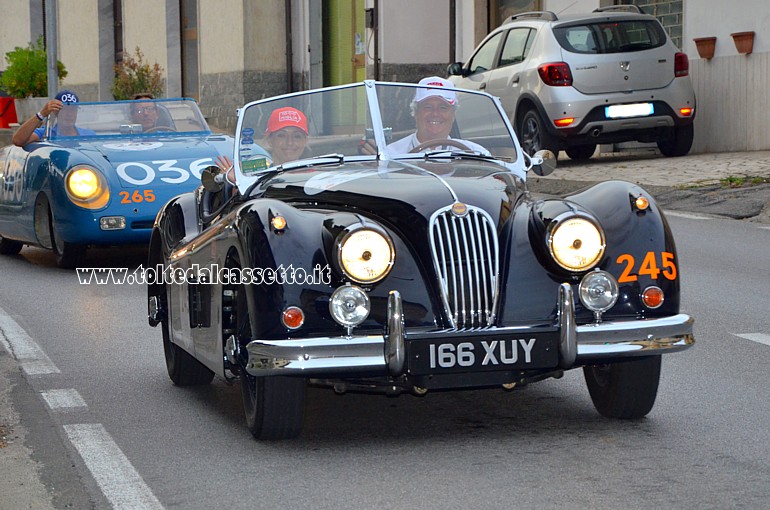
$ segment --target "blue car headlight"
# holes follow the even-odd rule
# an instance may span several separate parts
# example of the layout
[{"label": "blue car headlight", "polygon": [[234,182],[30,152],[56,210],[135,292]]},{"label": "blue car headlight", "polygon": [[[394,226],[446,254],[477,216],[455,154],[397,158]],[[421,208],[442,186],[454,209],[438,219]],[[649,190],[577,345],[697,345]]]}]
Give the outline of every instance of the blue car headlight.
[{"label": "blue car headlight", "polygon": [[108,203],[110,195],[108,186],[105,178],[102,173],[91,167],[84,165],[78,165],[69,170],[65,178],[65,189],[69,198],[74,204],[87,209],[99,209],[104,207]]}]

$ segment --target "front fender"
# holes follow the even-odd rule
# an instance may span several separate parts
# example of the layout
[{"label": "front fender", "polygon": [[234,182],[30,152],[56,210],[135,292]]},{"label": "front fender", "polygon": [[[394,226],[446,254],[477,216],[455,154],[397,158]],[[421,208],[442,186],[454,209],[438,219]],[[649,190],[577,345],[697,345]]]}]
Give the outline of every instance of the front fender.
[{"label": "front fender", "polygon": [[[603,315],[607,318],[645,318],[669,316],[679,313],[680,300],[679,263],[673,237],[665,217],[651,195],[637,185],[621,181],[608,181],[556,199],[541,200],[521,205],[507,234],[510,238],[506,259],[510,265],[503,277],[503,296],[501,324],[510,325],[536,318],[546,323],[556,323],[558,312],[551,296],[555,295],[560,284],[569,283],[577,297],[579,282],[586,272],[570,272],[557,265],[551,257],[546,242],[550,226],[559,215],[570,212],[586,214],[596,219],[604,231],[606,245],[605,252],[597,267],[610,273],[619,281],[620,297],[616,305]],[[663,304],[657,309],[644,308],[640,299],[641,291],[651,285],[659,286],[666,296]],[[593,321],[593,315],[578,302],[576,306],[576,319],[582,323]],[[650,206],[645,210],[640,210],[633,204],[640,195],[648,200]]]},{"label": "front fender", "polygon": [[[362,286],[368,293],[371,303],[371,315],[355,330],[382,331],[387,321],[387,302],[389,291],[399,289],[404,297],[404,305],[410,326],[435,326],[439,312],[435,305],[437,301],[432,295],[431,271],[420,263],[414,248],[407,245],[403,235],[382,222],[369,219],[357,213],[329,210],[300,209],[281,201],[269,199],[260,199],[251,202],[237,211],[233,225],[237,233],[242,268],[250,268],[261,283],[248,286],[253,316],[260,317],[255,333],[261,338],[286,338],[287,334],[295,336],[328,335],[345,335],[345,329],[333,320],[329,311],[329,302],[332,292],[348,280],[339,269],[336,259],[336,240],[346,227],[359,223],[373,222],[386,230],[394,244],[396,259],[390,273],[380,282]],[[305,313],[305,323],[299,331],[291,332],[281,324],[280,313],[286,306],[300,306]],[[286,221],[286,228],[279,232],[270,222],[277,216],[282,216]],[[265,277],[280,273],[287,275],[283,282],[266,281]]]}]

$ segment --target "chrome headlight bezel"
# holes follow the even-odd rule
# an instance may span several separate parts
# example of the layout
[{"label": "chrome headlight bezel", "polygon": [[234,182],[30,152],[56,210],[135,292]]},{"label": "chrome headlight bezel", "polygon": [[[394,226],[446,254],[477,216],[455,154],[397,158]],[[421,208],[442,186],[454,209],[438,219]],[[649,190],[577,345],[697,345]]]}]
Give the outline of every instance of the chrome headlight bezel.
[{"label": "chrome headlight bezel", "polygon": [[[336,258],[338,266],[344,275],[352,281],[361,284],[373,284],[385,278],[392,268],[395,258],[395,248],[392,240],[385,230],[376,225],[359,223],[350,226],[339,236],[336,245]],[[367,252],[371,258],[370,261],[364,260]],[[372,248],[367,250],[367,245]],[[356,255],[359,251],[361,255]]]},{"label": "chrome headlight bezel", "polygon": [[[588,214],[577,212],[567,212],[556,217],[549,225],[545,241],[551,258],[558,266],[571,272],[580,273],[591,270],[599,264],[605,252],[606,244],[604,232],[597,220]],[[566,243],[565,239],[575,238],[571,243]],[[579,254],[580,250],[585,251],[583,255]],[[569,249],[575,250],[570,254]],[[566,257],[571,254],[571,258]]]}]

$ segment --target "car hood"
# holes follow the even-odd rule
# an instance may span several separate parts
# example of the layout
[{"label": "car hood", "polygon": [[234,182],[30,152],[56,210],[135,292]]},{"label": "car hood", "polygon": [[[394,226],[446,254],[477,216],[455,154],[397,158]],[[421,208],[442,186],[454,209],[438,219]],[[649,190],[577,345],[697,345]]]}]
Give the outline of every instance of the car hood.
[{"label": "car hood", "polygon": [[210,159],[204,166],[212,164],[217,154],[231,154],[233,145],[232,138],[220,135],[198,136],[179,136],[160,138],[143,139],[139,138],[93,139],[86,138],[62,140],[56,142],[59,146],[78,151],[91,159],[98,166],[108,165],[114,167],[123,163],[157,161],[174,161],[187,163],[200,159]]},{"label": "car hood", "polygon": [[264,197],[282,200],[301,208],[345,210],[384,220],[403,231],[408,231],[420,225],[425,226],[434,212],[457,201],[484,209],[498,225],[507,217],[519,193],[513,175],[498,164],[481,161],[441,161],[437,162],[421,160],[417,162],[395,161],[347,164],[332,168],[316,168],[287,171],[270,177],[260,183],[255,192]]}]

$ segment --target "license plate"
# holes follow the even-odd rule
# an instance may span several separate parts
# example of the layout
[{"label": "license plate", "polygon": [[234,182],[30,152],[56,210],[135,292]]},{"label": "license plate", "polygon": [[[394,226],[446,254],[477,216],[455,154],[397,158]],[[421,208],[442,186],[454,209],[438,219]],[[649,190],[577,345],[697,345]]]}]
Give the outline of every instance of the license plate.
[{"label": "license plate", "polygon": [[613,105],[605,107],[605,114],[607,118],[622,118],[633,117],[648,116],[654,114],[654,108],[652,103],[639,103],[635,104],[631,104]]},{"label": "license plate", "polygon": [[557,366],[558,362],[558,332],[539,332],[535,334],[487,337],[479,336],[435,340],[413,339],[407,340],[409,373],[414,375],[467,372],[493,371],[519,369],[523,370]]}]

